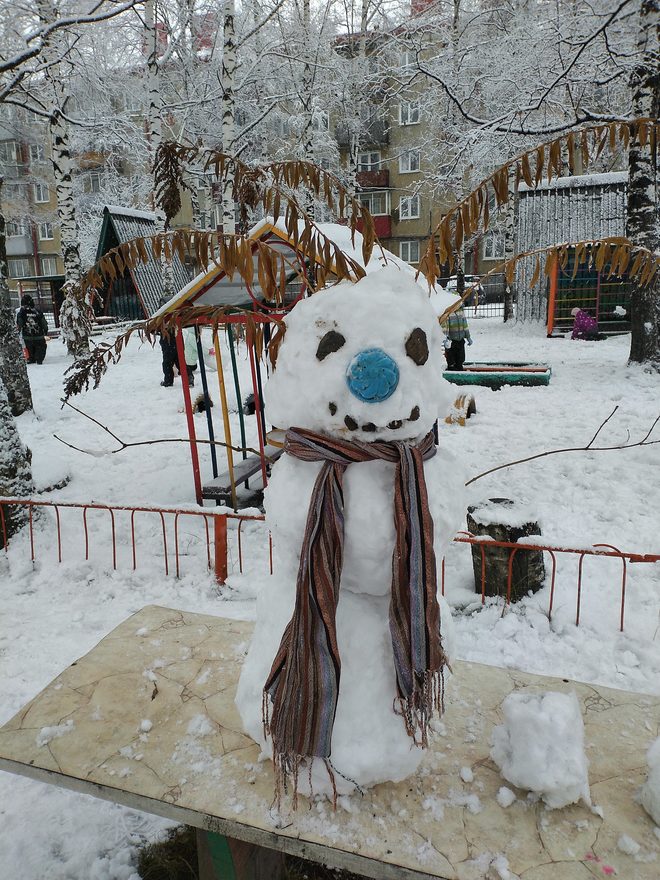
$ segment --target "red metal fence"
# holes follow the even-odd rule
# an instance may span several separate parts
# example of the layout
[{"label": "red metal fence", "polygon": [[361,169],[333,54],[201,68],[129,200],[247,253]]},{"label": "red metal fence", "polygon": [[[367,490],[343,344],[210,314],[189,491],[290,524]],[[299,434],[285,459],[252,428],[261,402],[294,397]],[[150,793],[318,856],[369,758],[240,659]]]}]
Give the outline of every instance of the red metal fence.
[{"label": "red metal fence", "polygon": [[[575,625],[579,625],[582,599],[583,577],[583,564],[586,557],[612,558],[621,560],[620,604],[619,627],[622,632],[624,628],[625,605],[628,565],[632,563],[660,563],[660,554],[642,554],[622,551],[609,544],[596,544],[589,548],[576,548],[538,543],[523,543],[499,542],[487,537],[478,537],[466,532],[459,532],[453,541],[479,547],[481,556],[481,601],[484,605],[486,601],[485,589],[486,553],[487,548],[504,548],[509,550],[507,583],[502,593],[509,605],[511,601],[511,594],[514,559],[517,553],[542,551],[550,556],[551,567],[548,616],[551,620],[554,605],[557,564],[557,556],[562,554],[578,556],[578,565]],[[445,568],[443,559],[441,574],[442,594],[445,595]]]},{"label": "red metal fence", "polygon": [[[179,577],[181,573],[181,522],[194,520],[200,524],[202,546],[207,568],[214,571],[219,584],[224,584],[228,575],[230,538],[231,534],[240,572],[244,567],[244,546],[243,526],[250,522],[265,522],[262,515],[241,515],[212,509],[117,505],[88,502],[49,501],[16,497],[0,498],[0,532],[3,546],[8,550],[7,527],[9,507],[25,510],[25,518],[29,539],[30,557],[34,562],[37,557],[37,539],[35,533],[35,511],[45,509],[52,511],[55,519],[57,561],[62,563],[64,556],[63,526],[64,512],[78,511],[80,515],[77,528],[82,530],[81,542],[84,546],[84,559],[89,560],[93,542],[90,525],[90,514],[100,511],[106,513],[110,539],[109,553],[113,571],[119,567],[118,552],[120,533],[127,540],[120,542],[130,547],[130,560],[133,570],[138,569],[138,549],[140,542],[136,537],[136,525],[138,518],[155,517],[159,523],[160,547],[156,555],[161,557],[165,575],[172,573]],[[272,541],[268,535],[268,569],[272,575]],[[69,545],[69,556],[73,555]]]},{"label": "red metal fence", "polygon": [[[113,570],[119,568],[118,548],[120,530],[124,538],[121,545],[128,548],[129,563],[135,571],[138,565],[140,541],[136,536],[136,518],[156,517],[159,535],[157,557],[161,557],[165,575],[181,576],[181,520],[194,521],[200,524],[201,557],[220,585],[224,584],[230,572],[230,556],[234,560],[231,571],[243,573],[248,563],[273,574],[273,551],[270,533],[266,531],[264,517],[259,515],[244,515],[207,508],[174,508],[71,502],[12,497],[0,499],[0,533],[7,552],[7,507],[23,509],[28,532],[30,559],[36,561],[38,544],[35,532],[35,510],[46,509],[54,512],[57,562],[63,562],[63,511],[80,513],[78,534],[84,547],[84,559],[89,560],[92,549],[90,514],[98,511],[106,513],[110,539],[109,554]],[[507,582],[499,585],[498,594],[508,605],[511,601],[514,559],[518,553],[543,551],[551,560],[548,616],[551,620],[554,606],[558,556],[576,557],[578,562],[575,624],[579,626],[583,594],[585,558],[618,559],[621,563],[619,614],[619,629],[623,632],[624,626],[628,565],[641,563],[652,564],[660,562],[660,554],[643,554],[623,551],[609,544],[596,544],[588,548],[569,547],[542,543],[508,543],[460,532],[453,538],[456,545],[466,544],[479,548],[481,559],[481,603],[486,604],[486,554],[489,548],[502,548],[509,551]],[[247,524],[264,524],[255,549],[252,543],[246,551],[244,530]],[[444,558],[440,566],[442,595],[446,593],[446,566]],[[195,563],[198,571],[199,558]]]}]

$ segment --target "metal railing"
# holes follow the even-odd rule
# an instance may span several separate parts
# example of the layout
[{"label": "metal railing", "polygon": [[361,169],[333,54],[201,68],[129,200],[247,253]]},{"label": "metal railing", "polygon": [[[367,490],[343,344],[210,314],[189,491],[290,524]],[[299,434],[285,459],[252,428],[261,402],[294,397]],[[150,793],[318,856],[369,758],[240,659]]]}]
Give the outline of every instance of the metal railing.
[{"label": "metal railing", "polygon": [[[230,557],[238,558],[238,569],[243,573],[245,557],[244,525],[248,522],[264,523],[264,517],[259,515],[242,515],[221,509],[192,507],[188,508],[120,505],[88,502],[50,501],[18,497],[0,498],[0,533],[3,547],[8,550],[8,515],[16,516],[16,507],[21,513],[27,530],[30,559],[36,561],[38,551],[44,553],[47,545],[59,563],[64,561],[65,513],[77,512],[79,517],[73,531],[78,539],[66,542],[68,559],[84,550],[84,560],[88,562],[94,546],[106,545],[107,560],[115,571],[127,564],[135,571],[138,567],[140,543],[151,545],[150,562],[159,561],[166,575],[182,576],[182,556],[194,556],[195,571],[201,562],[214,573],[219,584],[224,584],[228,576]],[[51,511],[54,517],[55,541],[51,543],[44,534],[39,547],[35,527],[36,511]],[[182,521],[198,523],[201,534],[191,536],[200,553],[182,552],[181,525]],[[95,542],[90,522],[91,514],[105,513],[110,542],[99,539],[97,517]],[[156,518],[156,534],[143,531],[139,541],[136,533],[138,522],[146,517]],[[272,575],[272,541],[268,534],[269,559],[268,570]],[[121,549],[125,551],[120,560]]]},{"label": "metal railing", "polygon": [[[104,513],[110,539],[106,544],[107,561],[115,571],[123,564],[136,571],[140,559],[147,556],[146,543],[157,549],[148,557],[151,563],[160,562],[165,574],[180,577],[182,573],[182,556],[192,556],[195,572],[202,565],[214,573],[218,584],[223,586],[230,574],[258,571],[273,573],[273,548],[271,536],[261,515],[241,515],[222,509],[191,507],[187,508],[120,505],[35,499],[18,497],[0,498],[0,533],[3,548],[8,551],[7,523],[10,515],[16,516],[16,508],[21,513],[26,527],[30,557],[33,562],[46,544],[53,549],[58,563],[64,562],[64,516],[77,512],[76,541],[67,542],[67,555],[73,556],[77,547],[87,562],[94,549],[104,543],[98,536],[98,518],[94,543],[90,521],[91,514]],[[627,552],[607,543],[595,544],[590,547],[571,547],[541,542],[516,543],[495,541],[491,538],[460,532],[454,537],[454,546],[469,545],[478,548],[480,560],[480,580],[475,566],[474,588],[484,606],[488,600],[486,589],[486,561],[488,550],[508,550],[507,578],[498,584],[497,597],[507,606],[511,604],[515,557],[519,554],[531,552],[547,554],[551,563],[549,576],[545,576],[544,585],[549,580],[547,619],[552,619],[556,596],[558,558],[571,557],[577,560],[575,625],[579,625],[585,586],[584,563],[586,558],[621,560],[621,572],[617,590],[619,597],[618,622],[620,631],[624,631],[628,570],[631,564],[660,564],[660,554]],[[199,553],[183,553],[181,543],[181,521],[199,523],[201,535],[195,537]],[[52,511],[54,519],[55,540],[51,545],[43,527],[37,540],[35,521],[39,511]],[[137,538],[137,518],[142,522],[148,517],[156,519],[156,529]],[[447,592],[446,557],[438,562],[442,596]],[[249,525],[251,534],[245,537]],[[120,548],[125,552],[120,560]]]},{"label": "metal railing", "polygon": [[[481,603],[486,604],[486,549],[501,548],[509,550],[506,584],[502,584],[501,596],[505,599],[506,605],[511,605],[514,560],[517,553],[534,552],[547,553],[551,560],[551,568],[548,613],[548,619],[551,620],[554,606],[557,569],[557,556],[563,554],[578,557],[578,564],[575,625],[579,626],[583,589],[583,562],[588,557],[621,559],[620,603],[619,624],[620,631],[624,630],[626,591],[628,565],[632,563],[649,563],[654,564],[660,562],[660,554],[644,554],[622,551],[610,544],[595,544],[588,548],[576,548],[537,542],[514,543],[496,541],[489,537],[476,536],[468,532],[458,532],[453,541],[460,544],[468,544],[479,548],[481,559]],[[445,596],[445,565],[443,559],[441,567],[441,593]]]}]

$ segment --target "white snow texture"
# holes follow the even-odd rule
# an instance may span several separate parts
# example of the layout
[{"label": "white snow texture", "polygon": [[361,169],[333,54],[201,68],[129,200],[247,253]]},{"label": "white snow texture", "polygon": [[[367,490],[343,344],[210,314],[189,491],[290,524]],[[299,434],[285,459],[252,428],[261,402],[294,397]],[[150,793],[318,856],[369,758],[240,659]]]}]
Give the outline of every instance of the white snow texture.
[{"label": "white snow texture", "polygon": [[538,794],[549,808],[555,809],[583,800],[587,805],[591,804],[588,780],[588,763],[584,749],[584,726],[577,697],[574,692],[567,694],[549,691],[539,694],[516,691],[507,696],[502,705],[504,723],[493,730],[491,757],[498,766],[503,777],[517,787]]},{"label": "white snow texture", "polygon": [[[450,398],[443,379],[442,336],[426,294],[409,276],[391,267],[370,275],[356,284],[341,284],[301,302],[290,313],[276,368],[265,391],[266,405],[272,422],[282,428],[297,426],[349,439],[412,440],[426,435]],[[393,516],[394,465],[380,461],[349,465],[344,476],[345,546],[337,620],[338,642],[342,666],[339,696],[333,733],[331,758],[340,795],[388,780],[399,781],[416,771],[423,754],[412,742],[393,706],[396,689],[388,615],[392,559],[395,536]],[[246,732],[262,745],[262,690],[285,627],[292,614],[298,563],[310,497],[320,463],[305,463],[284,455],[276,464],[265,496],[266,513],[276,549],[275,576],[258,597],[256,629],[240,680],[236,701]],[[436,553],[439,560],[464,516],[463,476],[453,457],[441,450],[426,463],[427,485],[441,487],[442,491],[429,492],[429,503],[434,520]],[[394,393],[382,403],[362,402],[352,395],[345,380],[348,364],[359,351],[380,347],[397,362],[400,380]],[[429,358],[420,366],[406,355],[405,342],[416,327],[424,331],[428,342]],[[319,362],[315,355],[321,339],[330,329],[345,336],[345,344]],[[312,775],[312,791],[330,793],[331,787],[324,764],[316,760]],[[443,641],[450,658],[453,651],[450,608],[441,600]],[[348,430],[343,421],[348,414],[359,425],[375,423],[376,431]],[[412,421],[407,418],[414,407],[419,407],[419,418]],[[300,773],[301,791],[305,792],[307,773]],[[399,428],[386,428],[393,419],[403,422]],[[329,402],[337,408],[332,415]]]},{"label": "white snow texture", "polygon": [[660,827],[660,736],[652,744],[649,749],[647,755],[647,760],[649,768],[648,777],[640,792],[640,799],[643,806],[656,824]]}]

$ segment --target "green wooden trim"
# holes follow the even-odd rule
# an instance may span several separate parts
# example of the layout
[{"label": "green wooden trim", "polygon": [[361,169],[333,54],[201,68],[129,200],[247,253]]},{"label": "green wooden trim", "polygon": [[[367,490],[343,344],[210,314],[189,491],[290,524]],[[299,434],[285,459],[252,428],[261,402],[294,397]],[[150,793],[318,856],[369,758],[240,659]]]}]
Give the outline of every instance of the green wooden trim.
[{"label": "green wooden trim", "polygon": [[216,878],[216,880],[236,880],[236,875],[234,863],[228,840],[225,836],[211,832],[206,832],[206,836],[210,854]]},{"label": "green wooden trim", "polygon": [[[535,364],[528,362],[507,361],[506,363],[488,362],[466,362],[464,367],[476,366],[483,367],[494,367],[493,371],[468,372],[470,370],[457,371],[447,370],[443,372],[443,377],[452,384],[485,386],[493,388],[499,388],[505,385],[540,386],[549,384],[552,371],[548,364]],[[533,373],[515,372],[506,372],[506,367],[532,366],[545,368],[544,372]]]},{"label": "green wooden trim", "polygon": [[[114,229],[111,215],[106,206],[103,211],[103,215],[102,226],[99,238],[96,254],[96,262],[109,250],[118,245],[118,238]],[[114,235],[115,243],[108,243],[107,239],[110,232]]]}]

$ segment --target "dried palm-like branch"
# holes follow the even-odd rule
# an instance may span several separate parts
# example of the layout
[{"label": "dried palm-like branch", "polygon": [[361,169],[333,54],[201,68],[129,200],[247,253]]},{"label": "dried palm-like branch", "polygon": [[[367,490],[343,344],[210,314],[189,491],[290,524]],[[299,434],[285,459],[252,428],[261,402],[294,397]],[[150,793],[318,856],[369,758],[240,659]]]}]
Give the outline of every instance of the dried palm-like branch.
[{"label": "dried palm-like branch", "polygon": [[[355,281],[365,275],[364,268],[355,260],[346,254],[314,224],[310,224],[298,235],[296,246],[303,259],[294,259],[266,242],[237,235],[226,235],[213,231],[200,231],[185,228],[132,239],[107,252],[81,279],[81,288],[85,293],[123,276],[126,271],[130,271],[153,260],[159,262],[162,256],[169,262],[176,256],[183,262],[186,257],[203,267],[214,264],[222,269],[231,280],[238,274],[249,290],[258,283],[265,298],[272,303],[279,305],[283,302],[286,288],[294,275],[312,292],[322,288],[332,281],[349,280]],[[306,271],[305,262],[313,269],[312,276]]]},{"label": "dried palm-like branch", "polygon": [[[605,238],[562,243],[543,248],[534,249],[515,255],[510,259],[496,265],[485,275],[481,276],[481,280],[495,274],[505,274],[508,284],[513,282],[517,264],[521,259],[534,258],[535,266],[529,286],[533,287],[544,278],[549,278],[557,266],[565,271],[572,254],[573,265],[572,272],[574,278],[580,266],[594,267],[598,272],[607,273],[607,277],[625,277],[644,287],[651,283],[660,269],[660,254],[636,245],[625,237],[614,236]],[[473,292],[475,286],[467,286],[463,296],[449,307],[440,315],[439,320],[443,323],[451,313],[457,310]]]},{"label": "dried palm-like branch", "polygon": [[312,163],[305,161],[275,162],[257,166],[247,165],[235,157],[199,146],[187,146],[167,141],[158,148],[154,165],[156,200],[165,213],[168,224],[180,208],[180,199],[174,193],[185,187],[184,172],[189,163],[203,164],[205,171],[212,171],[219,180],[232,179],[234,200],[240,205],[247,204],[253,208],[260,205],[266,215],[272,216],[277,224],[280,217],[295,248],[315,229],[319,235],[319,229],[307,212],[302,208],[300,194],[307,193],[322,201],[337,217],[345,219],[351,231],[353,244],[355,231],[360,230],[363,236],[362,253],[364,264],[368,263],[374,247],[378,243],[373,220],[367,208],[349,192],[336,176]]},{"label": "dried palm-like branch", "polygon": [[451,274],[455,261],[455,254],[459,252],[464,241],[475,234],[486,232],[489,226],[491,210],[504,208],[521,182],[532,188],[538,187],[542,181],[550,181],[567,173],[572,176],[579,158],[583,171],[606,150],[614,153],[620,148],[627,150],[632,139],[643,146],[655,140],[660,132],[660,122],[653,118],[640,118],[604,124],[591,125],[568,133],[530,149],[511,159],[482,181],[477,187],[446,214],[431,235],[419,265],[419,270],[432,284],[439,275],[441,266],[448,263]]},{"label": "dried palm-like branch", "polygon": [[[123,333],[110,342],[99,344],[87,355],[79,359],[68,368],[65,374],[63,403],[84,390],[98,387],[109,366],[118,362],[129,341],[135,335],[153,347],[161,334],[175,334],[179,328],[199,323],[211,327],[215,334],[224,323],[227,316],[242,315],[243,329],[242,334],[247,342],[254,347],[256,355],[261,358],[265,348],[263,325],[252,310],[229,306],[190,306],[179,309],[174,313],[169,313],[133,324]],[[269,313],[268,322],[281,324],[281,319]]]}]

